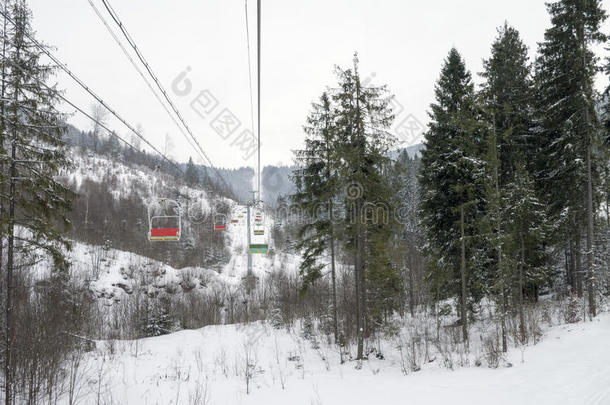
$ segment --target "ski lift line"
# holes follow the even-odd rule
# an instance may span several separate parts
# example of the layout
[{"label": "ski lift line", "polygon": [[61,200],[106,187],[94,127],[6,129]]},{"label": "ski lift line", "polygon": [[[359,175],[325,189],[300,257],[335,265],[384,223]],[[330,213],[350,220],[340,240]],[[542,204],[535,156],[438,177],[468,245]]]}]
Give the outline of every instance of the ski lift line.
[{"label": "ski lift line", "polygon": [[[248,0],[244,1],[246,35],[247,47],[248,74],[249,84],[250,107],[251,123],[251,131],[254,137],[255,132],[254,117],[254,109],[253,92],[252,69],[252,63],[250,41],[250,34],[248,12]],[[253,156],[253,166],[256,166],[254,161],[257,157]]]},{"label": "ski lift line", "polygon": [[[183,175],[184,173],[175,162],[172,161],[161,152],[145,138],[132,126],[113,109],[107,104],[80,79],[68,69],[66,65],[61,62],[38,41],[32,37],[28,32],[23,34],[40,50],[68,75],[80,86],[113,115],[135,134],[139,138],[147,144],[154,151],[179,170]],[[0,10],[0,15],[15,26],[16,24],[5,12]]]},{"label": "ski lift line", "polygon": [[165,99],[180,121],[197,146],[200,153],[214,171],[218,177],[222,182],[228,191],[231,189],[223,177],[213,164],[211,160],[207,155],[197,140],[192,131],[167,93],[150,66],[140,51],[135,42],[126,29],[117,14],[107,0],[101,0],[113,20],[118,26],[123,35],[136,54],[138,58],[144,66],[147,71]]},{"label": "ski lift line", "polygon": [[98,17],[109,33],[120,48],[131,64],[143,80],[149,89],[177,127],[181,132],[189,144],[193,149],[197,150],[182,127],[176,120],[175,116],[170,111],[159,95],[154,89],[150,82],[129,53],[116,34],[111,28],[107,21],[99,10],[95,5],[92,0],[87,0]]},{"label": "ski lift line", "polygon": [[[63,95],[59,94],[57,95],[65,102],[71,106],[108,132],[127,145],[133,149],[135,149],[135,147],[127,141],[108,128],[107,126],[96,119],[79,107],[67,99]],[[175,167],[179,169],[178,165]]]},{"label": "ski lift line", "polygon": [[[52,92],[66,103],[72,107],[98,125],[114,136],[119,140],[131,148],[136,149],[131,143],[124,139],[109,128],[103,123],[96,119],[77,105],[68,99],[59,91],[49,86],[43,82],[38,82],[49,91]],[[16,161],[17,163],[24,162],[34,162],[32,161]],[[18,66],[15,67],[19,68],[23,73],[23,70]],[[177,166],[174,166],[179,170],[181,169]]]},{"label": "ski lift line", "polygon": [[249,89],[250,101],[251,128],[252,133],[255,134],[254,119],[254,107],[253,94],[252,75],[251,60],[250,37],[249,30],[248,7],[248,0],[245,0],[245,13],[246,35],[247,44],[248,62]]},{"label": "ski lift line", "polygon": [[260,161],[260,153],[261,121],[261,39],[261,0],[257,0],[257,68],[258,106],[257,104],[258,112],[257,120],[258,130],[258,146],[257,151],[258,155],[257,178],[257,183],[258,199],[261,200],[261,191],[260,184],[261,180]]}]

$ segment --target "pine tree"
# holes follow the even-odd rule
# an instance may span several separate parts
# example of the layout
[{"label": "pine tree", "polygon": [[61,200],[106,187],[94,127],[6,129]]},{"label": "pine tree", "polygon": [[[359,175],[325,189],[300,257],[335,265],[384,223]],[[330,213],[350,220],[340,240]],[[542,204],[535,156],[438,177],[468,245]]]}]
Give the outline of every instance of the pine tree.
[{"label": "pine tree", "polygon": [[[564,235],[579,234],[586,228],[587,284],[590,315],[594,316],[596,311],[594,285],[593,250],[593,225],[595,198],[593,193],[599,183],[599,162],[592,153],[599,140],[599,124],[595,112],[595,100],[593,86],[594,75],[599,70],[598,59],[590,48],[593,44],[605,41],[607,37],[600,31],[601,25],[607,16],[599,0],[561,0],[547,6],[553,24],[545,33],[545,40],[539,45],[539,57],[536,63],[537,111],[538,158],[536,164],[536,181],[544,199],[551,209],[551,213],[560,224],[559,228]],[[581,242],[578,237],[576,247]]]},{"label": "pine tree", "polygon": [[[34,34],[30,24],[31,14],[24,0],[5,5],[12,21],[5,25],[3,40],[4,53],[2,63],[5,78],[2,103],[3,118],[0,136],[3,167],[3,185],[1,219],[2,233],[6,235],[5,306],[4,360],[5,374],[5,401],[9,405],[15,397],[13,391],[15,361],[12,348],[15,337],[13,314],[15,310],[13,295],[15,263],[19,256],[35,252],[45,253],[52,258],[55,272],[67,272],[69,264],[63,252],[70,246],[64,236],[69,224],[66,214],[70,207],[71,192],[53,178],[60,170],[68,166],[63,142],[61,138],[64,131],[64,118],[55,107],[58,102],[57,91],[45,84],[54,70],[53,66],[43,64],[40,60],[42,51],[35,46],[30,38]],[[24,236],[15,233],[17,225],[28,229]]]},{"label": "pine tree", "polygon": [[497,138],[498,158],[499,162],[498,173],[498,180],[500,188],[511,181],[514,177],[515,165],[519,164],[520,160],[525,159],[527,167],[531,167],[530,163],[534,158],[532,154],[532,142],[529,138],[532,121],[533,84],[528,57],[528,49],[521,39],[518,31],[506,23],[498,31],[498,36],[492,45],[491,57],[484,61],[484,71],[480,74],[485,80],[482,87],[481,95],[485,103],[486,113],[490,115],[493,130]]},{"label": "pine tree", "polygon": [[91,104],[91,114],[94,119],[91,135],[92,141],[92,147],[95,153],[100,151],[99,144],[103,140],[104,130],[102,126],[106,124],[108,113],[107,109],[103,105],[99,104]]},{"label": "pine tree", "polygon": [[359,76],[357,55],[355,55],[353,69],[344,70],[337,68],[339,87],[332,98],[337,107],[337,126],[341,159],[340,173],[345,190],[345,201],[346,225],[344,231],[347,251],[353,255],[356,296],[357,359],[364,359],[363,347],[364,335],[374,328],[383,313],[395,308],[400,288],[400,278],[398,270],[390,263],[389,240],[398,227],[395,220],[391,185],[387,179],[390,165],[388,152],[395,140],[388,130],[394,118],[389,105],[390,100],[386,87],[363,87]]},{"label": "pine tree", "polygon": [[490,127],[486,155],[486,214],[481,223],[481,234],[489,241],[492,253],[489,259],[491,267],[496,269],[491,276],[491,290],[497,300],[501,321],[503,351],[507,352],[507,326],[506,321],[511,282],[507,269],[506,245],[507,231],[504,227],[504,219],[501,212],[505,187],[514,181],[516,166],[524,164],[532,168],[535,157],[532,153],[531,142],[528,135],[532,124],[532,97],[533,93],[527,49],[520,38],[518,31],[506,23],[498,31],[498,36],[492,45],[491,57],[484,61],[484,71],[480,74],[485,80],[481,91],[486,117]]},{"label": "pine tree", "polygon": [[472,243],[476,230],[478,210],[476,206],[483,203],[483,196],[484,164],[481,159],[484,140],[478,114],[471,77],[462,58],[456,49],[452,48],[441,70],[441,74],[435,88],[436,102],[431,106],[429,130],[426,134],[426,148],[423,152],[421,177],[422,193],[422,220],[426,230],[429,255],[437,260],[437,264],[432,266],[433,271],[443,273],[433,276],[439,280],[448,280],[447,287],[459,297],[459,308],[464,342],[468,340],[467,311],[469,287],[475,286],[469,279],[475,273],[466,269],[469,265],[467,258],[475,256]]},{"label": "pine tree", "polygon": [[334,216],[335,212],[335,201],[339,193],[338,180],[338,156],[336,147],[337,137],[333,107],[328,95],[325,91],[320,98],[319,103],[314,103],[304,129],[307,135],[305,142],[305,149],[296,152],[296,161],[302,167],[294,173],[296,191],[292,198],[293,202],[300,208],[302,213],[306,215],[306,221],[298,231],[299,241],[296,248],[303,253],[300,268],[303,291],[307,290],[314,282],[322,277],[322,271],[326,266],[325,262],[320,260],[326,251],[330,253],[330,268],[332,290],[333,324],[335,338],[338,338],[336,287],[335,249],[336,235]]},{"label": "pine tree", "polygon": [[192,187],[198,184],[199,184],[199,177],[197,169],[194,164],[192,157],[189,157],[189,161],[188,161],[185,173],[185,180],[188,185]]},{"label": "pine tree", "polygon": [[174,323],[169,310],[169,300],[165,299],[162,299],[158,304],[154,304],[149,300],[146,301],[146,309],[141,323],[142,331],[146,337],[150,337],[159,336],[171,333]]}]

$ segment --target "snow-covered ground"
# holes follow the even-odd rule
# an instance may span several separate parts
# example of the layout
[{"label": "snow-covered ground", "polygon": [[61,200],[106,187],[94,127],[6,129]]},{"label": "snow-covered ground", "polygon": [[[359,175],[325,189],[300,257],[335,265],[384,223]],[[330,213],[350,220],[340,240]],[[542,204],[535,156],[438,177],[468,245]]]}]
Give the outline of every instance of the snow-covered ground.
[{"label": "snow-covered ground", "polygon": [[[607,405],[610,401],[610,314],[602,314],[592,322],[559,326],[548,329],[541,343],[522,350],[513,348],[506,357],[512,365],[493,369],[482,367],[466,367],[450,371],[433,362],[425,366],[421,371],[403,375],[395,357],[389,356],[384,360],[374,359],[365,362],[359,371],[354,361],[339,364],[338,355],[325,344],[316,349],[298,333],[275,329],[266,324],[211,326],[199,330],[183,331],[159,337],[115,343],[113,355],[108,354],[110,343],[98,341],[98,349],[87,354],[87,360],[82,367],[79,382],[81,403],[94,403],[98,393],[105,403],[148,404],[259,404],[263,405],[360,404],[466,404]],[[246,393],[246,372],[250,375],[249,394]]]},{"label": "snow-covered ground", "polygon": [[[98,341],[96,350],[87,353],[76,374],[77,404],[265,404],[348,405],[373,404],[521,404],[610,405],[610,314],[604,313],[592,322],[555,326],[547,329],[538,345],[511,350],[498,368],[476,367],[474,359],[482,358],[480,337],[486,325],[473,325],[471,352],[467,356],[468,366],[449,370],[440,355],[431,355],[432,361],[421,365],[421,370],[404,375],[404,359],[397,348],[397,341],[390,338],[372,343],[383,355],[383,360],[372,356],[359,367],[357,362],[349,360],[341,364],[339,350],[319,335],[315,344],[304,337],[301,327],[275,329],[269,323],[259,322],[242,325],[209,326],[198,330],[186,330],[163,336],[130,341]],[[139,255],[75,242],[71,257],[74,272],[86,277],[90,287],[103,304],[110,306],[128,297],[138,287],[187,293],[181,289],[186,276],[200,281],[195,288],[203,291],[221,284],[238,288],[247,272],[247,236],[245,207],[227,199],[232,211],[224,235],[232,258],[220,268],[209,269],[199,267],[179,269]],[[81,185],[85,179],[100,181],[106,176],[117,181],[115,197],[123,196],[135,187],[145,196],[152,188],[151,173],[145,170],[138,171],[88,155],[77,164],[78,169],[67,176],[72,184]],[[253,255],[253,273],[261,280],[269,273],[280,270],[294,274],[298,271],[299,257],[278,251],[269,255]],[[251,235],[254,243],[267,243],[273,248],[270,238],[273,221],[268,217],[264,221],[265,233],[263,237]],[[201,196],[203,212],[210,209],[204,192]],[[201,192],[183,187],[181,193],[192,195]],[[39,263],[38,272],[47,271],[48,265]],[[169,187],[166,179],[160,179],[159,187]]]}]

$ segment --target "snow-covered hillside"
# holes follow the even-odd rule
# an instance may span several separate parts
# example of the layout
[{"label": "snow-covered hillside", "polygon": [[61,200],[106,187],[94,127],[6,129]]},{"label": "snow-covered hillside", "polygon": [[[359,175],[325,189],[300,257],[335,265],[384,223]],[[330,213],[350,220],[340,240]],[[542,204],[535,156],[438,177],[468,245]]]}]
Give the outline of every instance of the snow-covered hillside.
[{"label": "snow-covered hillside", "polygon": [[[168,190],[172,190],[180,195],[189,196],[196,200],[200,207],[209,212],[212,208],[209,204],[210,196],[208,192],[199,188],[188,187],[184,184],[176,184],[176,179],[164,173],[153,171],[145,167],[136,165],[127,166],[122,163],[94,153],[81,154],[77,152],[76,148],[72,148],[71,154],[73,167],[61,176],[63,180],[74,187],[74,190],[81,193],[87,191],[82,189],[83,183],[88,180],[97,183],[107,181],[111,183],[113,198],[125,197],[134,192],[146,201],[156,198],[167,197]],[[233,201],[228,199],[222,199],[227,202]]]},{"label": "snow-covered hillside", "polygon": [[[275,329],[266,323],[239,325],[212,326],[138,341],[97,342],[98,349],[88,354],[78,373],[81,403],[95,403],[98,392],[104,403],[155,404],[258,404],[263,405],[304,404],[427,404],[486,405],[493,404],[604,405],[610,403],[610,362],[610,315],[604,314],[591,322],[559,326],[548,329],[542,342],[534,346],[509,351],[505,365],[497,369],[470,367],[449,371],[442,366],[439,359],[426,364],[421,371],[403,375],[400,365],[400,358],[390,342],[380,341],[380,349],[388,355],[383,359],[370,359],[359,371],[352,360],[340,365],[339,354],[324,342],[315,343],[303,337],[302,330]],[[108,349],[112,345],[112,355]]]},{"label": "snow-covered hillside", "polygon": [[[369,359],[360,363],[353,360],[353,348],[335,345],[329,335],[320,334],[319,319],[313,328],[302,318],[288,326],[269,309],[266,321],[231,324],[230,302],[241,299],[246,315],[238,319],[258,319],[249,310],[243,283],[247,274],[247,244],[246,207],[225,197],[222,202],[229,207],[226,231],[208,231],[215,235],[222,235],[230,259],[221,265],[177,267],[132,252],[75,241],[70,255],[73,273],[88,285],[107,324],[141,296],[156,299],[163,296],[194,306],[187,298],[197,295],[219,299],[218,314],[199,324],[220,323],[199,329],[183,330],[162,336],[133,340],[98,340],[95,350],[87,352],[79,364],[73,364],[78,403],[209,404],[397,404],[410,402],[432,404],[515,404],[585,404],[594,405],[610,403],[610,390],[604,388],[610,379],[610,368],[603,360],[610,352],[603,342],[610,338],[610,315],[605,314],[588,323],[561,325],[563,314],[555,314],[556,321],[542,321],[540,308],[532,309],[534,329],[540,324],[546,331],[535,339],[539,344],[512,349],[498,360],[489,359],[488,343],[496,333],[489,321],[494,305],[484,300],[478,313],[490,313],[471,326],[472,342],[468,350],[454,342],[458,317],[453,312],[436,319],[428,314],[396,321],[399,329],[368,342]],[[128,167],[94,155],[75,158],[75,170],[65,174],[66,181],[80,189],[86,180],[99,183],[111,179],[113,196],[117,200],[135,192],[144,197],[151,193],[155,182],[157,190],[176,188],[169,176],[154,174],[146,168]],[[272,216],[264,215],[264,236],[250,234],[253,243],[270,243],[271,255],[253,255],[253,273],[258,283],[257,294],[265,295],[265,281],[270,275],[281,274],[297,277],[300,257],[276,250],[271,236],[274,223]],[[209,195],[181,184],[178,193],[196,197],[202,213],[212,210]],[[437,347],[429,343],[428,337],[440,324],[441,339]],[[49,263],[40,262],[37,270],[43,274]],[[207,312],[209,306],[193,309]],[[549,311],[559,311],[551,303]]]},{"label": "snow-covered hillside", "polygon": [[[226,231],[216,231],[224,233],[227,247],[231,253],[229,262],[218,267],[208,268],[200,266],[177,269],[165,263],[130,252],[73,241],[72,250],[68,253],[72,266],[72,271],[77,277],[86,279],[92,292],[108,306],[129,297],[137,287],[148,288],[150,296],[155,296],[157,292],[167,290],[183,293],[189,293],[196,289],[203,291],[222,285],[230,286],[239,284],[247,274],[247,237],[246,216],[242,214],[247,208],[233,202],[230,217],[236,219],[238,223],[228,222]],[[267,274],[280,269],[284,272],[295,275],[297,271],[299,259],[293,255],[279,252],[271,255],[252,255],[252,264],[253,275],[259,279],[264,279]],[[46,276],[51,268],[48,259],[35,266],[38,277]],[[261,240],[270,241],[269,236],[273,221],[268,216],[264,224],[266,234]],[[191,285],[193,279],[198,281],[195,285]]]}]

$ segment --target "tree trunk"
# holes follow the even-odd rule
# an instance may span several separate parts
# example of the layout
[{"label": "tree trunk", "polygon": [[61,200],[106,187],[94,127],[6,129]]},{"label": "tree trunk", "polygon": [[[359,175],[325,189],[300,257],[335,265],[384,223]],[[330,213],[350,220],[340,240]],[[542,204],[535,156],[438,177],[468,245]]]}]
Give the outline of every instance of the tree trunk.
[{"label": "tree trunk", "polygon": [[581,243],[581,239],[579,231],[576,238],[575,261],[575,273],[577,293],[579,298],[583,298],[583,275],[582,266]]},{"label": "tree trunk", "polygon": [[338,341],[338,318],[337,299],[336,276],[335,254],[334,237],[332,229],[332,225],[331,227],[330,249],[331,251],[331,271],[332,293],[333,317],[333,328],[335,343]]},{"label": "tree trunk", "polygon": [[[355,200],[356,206],[356,276],[358,284],[357,293],[358,323],[357,354],[357,360],[361,360],[365,357],[363,353],[365,320],[365,299],[366,291],[364,281],[363,244],[362,236],[363,228],[361,200]],[[356,83],[356,94],[355,107],[356,111],[355,126],[355,130],[356,136],[359,141],[364,138],[363,129],[361,126],[360,105],[360,82],[357,63],[358,63],[357,56],[354,56],[354,72]],[[360,169],[362,163],[360,158],[363,152],[362,150],[357,150],[358,156],[357,168]]]},{"label": "tree trunk", "polygon": [[569,278],[571,289],[570,293],[573,294],[577,289],[576,253],[576,244],[573,238],[571,236],[569,244]]},{"label": "tree trunk", "polygon": [[[506,321],[506,312],[507,306],[505,290],[506,284],[506,276],[504,272],[503,264],[502,235],[500,207],[499,205],[501,196],[500,195],[499,181],[498,168],[496,163],[494,170],[494,181],[496,197],[495,208],[497,233],[499,238],[497,249],[498,270],[500,275],[501,283],[500,281],[501,295],[501,330],[502,352],[507,353]],[[494,136],[495,134],[495,114],[494,116]],[[512,163],[510,166],[512,170]]]},{"label": "tree trunk", "polygon": [[524,298],[523,294],[524,282],[523,275],[524,261],[525,259],[524,254],[525,250],[523,234],[522,232],[520,235],[520,258],[518,280],[518,295],[519,303],[518,301],[519,319],[519,328],[521,343],[525,345],[526,337],[525,323],[524,308]]},{"label": "tree trunk", "polygon": [[[0,89],[0,149],[4,149],[4,144],[6,125],[5,117],[6,109],[5,97],[6,91],[6,55],[7,35],[6,33],[7,21],[4,17],[3,24],[2,67]],[[3,260],[3,227],[0,225],[0,297],[3,297],[3,282],[4,272],[2,268]],[[5,211],[4,206],[4,194],[5,182],[4,180],[0,182],[0,220],[2,219]],[[0,162],[0,176],[4,176],[4,163]],[[4,3],[4,13],[7,14],[7,2]]]},{"label": "tree trunk", "polygon": [[[13,367],[13,355],[12,351],[13,333],[13,303],[12,299],[13,289],[14,249],[15,213],[15,183],[17,176],[16,164],[17,154],[17,131],[16,127],[19,117],[17,105],[20,86],[18,77],[14,84],[13,106],[12,117],[14,121],[12,132],[11,147],[11,160],[9,172],[10,180],[9,193],[7,255],[6,284],[6,304],[5,360],[5,405],[9,405],[12,403]],[[16,59],[19,60],[20,54],[20,47],[16,45]]]},{"label": "tree trunk", "polygon": [[87,230],[88,226],[88,221],[89,203],[89,194],[87,193],[85,194],[86,200],[86,205],[84,222],[85,230]]},{"label": "tree trunk", "polygon": [[[12,401],[13,369],[13,355],[12,351],[13,333],[13,299],[12,301],[13,287],[14,253],[15,208],[15,180],[17,176],[16,167],[16,129],[14,129],[11,150],[10,178],[9,195],[8,227],[7,250],[6,289],[6,312],[5,359],[5,405],[10,405]],[[16,111],[14,117],[17,117]]]},{"label": "tree trunk", "polygon": [[356,286],[356,308],[357,320],[356,324],[357,328],[357,360],[362,360],[364,357],[364,341],[365,319],[365,310],[364,305],[365,301],[364,297],[365,293],[364,276],[363,255],[361,205],[359,199],[354,202],[355,206],[355,224],[356,228],[355,237],[355,269],[354,267]]},{"label": "tree trunk", "polygon": [[412,317],[416,316],[415,315],[414,313],[415,311],[415,290],[414,285],[413,266],[414,268],[412,257],[412,253],[409,257],[408,279],[409,287],[409,310]]},{"label": "tree trunk", "polygon": [[569,249],[565,249],[564,251],[565,265],[565,281],[567,286],[571,286],[570,273],[570,258]]},{"label": "tree trunk", "polygon": [[359,273],[360,261],[358,249],[360,244],[356,241],[356,246],[354,264],[355,287],[356,303],[356,312],[357,346],[357,355],[356,359],[358,360],[362,359],[363,352],[362,329],[363,327],[361,318],[362,312],[360,294],[361,296],[360,285],[360,278]]},{"label": "tree trunk", "polygon": [[[596,316],[595,278],[593,250],[594,237],[593,198],[591,151],[592,143],[591,129],[589,127],[589,106],[587,102],[583,109],[584,116],[586,148],[585,156],[587,187],[586,205],[587,223],[587,235],[586,239],[587,249],[586,255],[587,263],[587,290],[590,318]],[[580,31],[580,38],[582,46],[582,59],[583,69],[586,69],[587,59],[586,61],[587,50],[587,46],[583,24]],[[587,83],[585,80],[583,87],[585,94],[588,94]]]},{"label": "tree trunk", "polygon": [[338,319],[337,300],[336,277],[335,250],[334,231],[334,227],[332,221],[333,205],[332,198],[329,202],[330,235],[331,270],[332,297],[333,313],[333,328],[335,343],[339,342],[338,341]]},{"label": "tree trunk", "polygon": [[465,241],[464,207],[463,204],[460,208],[460,213],[461,217],[460,221],[461,241],[461,264],[460,268],[461,278],[461,290],[460,303],[461,321],[463,340],[468,345],[468,324],[466,302],[467,289],[466,276],[466,264]]},{"label": "tree trunk", "polygon": [[[586,240],[587,248],[586,256],[587,262],[587,290],[589,311],[589,315],[591,318],[596,316],[595,278],[594,260],[593,251],[594,233],[593,210],[592,174],[591,171],[591,138],[589,134],[587,137],[588,141],[586,151],[587,190],[587,236]],[[588,110],[585,108],[585,120],[588,125]]]}]

